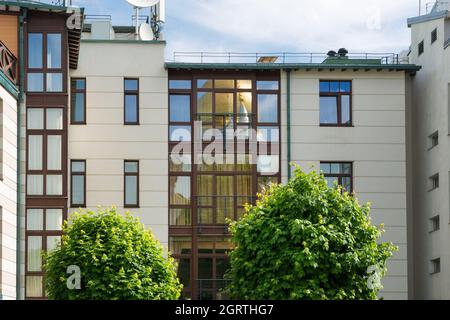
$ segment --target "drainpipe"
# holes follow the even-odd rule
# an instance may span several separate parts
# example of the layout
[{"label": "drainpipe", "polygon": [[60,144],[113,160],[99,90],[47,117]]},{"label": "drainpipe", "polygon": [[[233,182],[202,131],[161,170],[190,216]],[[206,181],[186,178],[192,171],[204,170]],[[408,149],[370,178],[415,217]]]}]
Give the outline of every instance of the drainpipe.
[{"label": "drainpipe", "polygon": [[22,263],[21,258],[21,235],[22,229],[20,213],[21,211],[21,164],[21,130],[22,124],[21,107],[24,102],[24,83],[25,85],[24,77],[25,73],[24,58],[24,25],[27,14],[27,8],[22,8],[22,12],[19,18],[19,89],[20,87],[17,115],[17,187],[17,207],[16,211],[17,217],[17,236],[16,251],[17,249],[16,258],[16,299],[21,300],[21,267]]},{"label": "drainpipe", "polygon": [[286,70],[287,76],[287,161],[288,179],[292,178],[291,177],[291,71],[292,70],[288,69]]}]

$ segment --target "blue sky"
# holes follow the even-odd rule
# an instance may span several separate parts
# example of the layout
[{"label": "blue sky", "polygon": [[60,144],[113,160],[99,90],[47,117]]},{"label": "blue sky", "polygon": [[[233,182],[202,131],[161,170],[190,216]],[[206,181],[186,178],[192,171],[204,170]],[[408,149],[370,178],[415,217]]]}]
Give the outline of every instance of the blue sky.
[{"label": "blue sky", "polygon": [[[173,51],[276,52],[325,52],[345,47],[351,52],[397,53],[408,48],[410,41],[410,31],[407,27],[406,18],[418,15],[419,9],[419,0],[206,0],[167,0],[167,19],[165,27],[165,36],[167,47],[166,56],[169,60]],[[113,23],[117,25],[130,25],[133,8],[124,0],[73,0],[73,4],[86,7],[86,14],[109,14],[113,16]],[[147,9],[143,14],[149,14]]]}]

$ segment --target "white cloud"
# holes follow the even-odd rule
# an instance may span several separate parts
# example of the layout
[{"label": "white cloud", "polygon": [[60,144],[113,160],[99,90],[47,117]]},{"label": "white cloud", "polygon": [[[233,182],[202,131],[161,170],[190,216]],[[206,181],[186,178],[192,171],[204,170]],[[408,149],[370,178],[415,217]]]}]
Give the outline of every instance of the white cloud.
[{"label": "white cloud", "polygon": [[[197,0],[193,1],[177,0],[167,0],[172,2],[170,6],[170,14],[175,18],[174,22],[179,19],[186,23],[215,34],[214,37],[225,37],[247,45],[251,43],[258,46],[270,43],[270,47],[285,48],[293,48],[300,52],[336,50],[341,47],[346,47],[351,52],[397,52],[409,46],[409,30],[406,24],[406,18],[418,14],[418,3],[414,0],[285,0]],[[202,50],[208,50],[219,51],[217,47],[212,48],[208,46],[211,39],[202,36],[191,45],[189,41],[179,40],[183,37],[187,38],[191,35],[180,30],[173,34],[174,40],[171,47],[177,50],[197,49],[203,44]],[[183,48],[175,47],[176,42],[182,42]],[[255,47],[255,52],[261,48]]]}]

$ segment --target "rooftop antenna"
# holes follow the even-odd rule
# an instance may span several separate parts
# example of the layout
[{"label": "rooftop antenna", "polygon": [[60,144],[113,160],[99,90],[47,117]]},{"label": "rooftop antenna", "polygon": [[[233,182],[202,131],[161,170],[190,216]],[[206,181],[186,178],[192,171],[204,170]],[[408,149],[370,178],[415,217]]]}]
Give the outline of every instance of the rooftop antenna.
[{"label": "rooftop antenna", "polygon": [[[159,3],[160,0],[125,0],[134,7],[136,11],[136,40],[139,40],[140,36],[140,27],[139,23],[140,15],[140,10],[143,8],[150,8],[154,6]],[[144,32],[144,37],[148,37],[148,34]]]}]

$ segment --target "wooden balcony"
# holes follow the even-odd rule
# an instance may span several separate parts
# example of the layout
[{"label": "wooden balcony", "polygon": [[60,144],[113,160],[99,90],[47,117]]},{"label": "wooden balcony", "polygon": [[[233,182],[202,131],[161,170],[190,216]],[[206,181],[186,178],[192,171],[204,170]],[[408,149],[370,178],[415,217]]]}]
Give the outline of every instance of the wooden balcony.
[{"label": "wooden balcony", "polygon": [[4,43],[0,40],[0,70],[15,84],[17,84],[17,59],[12,52],[8,49]]}]

